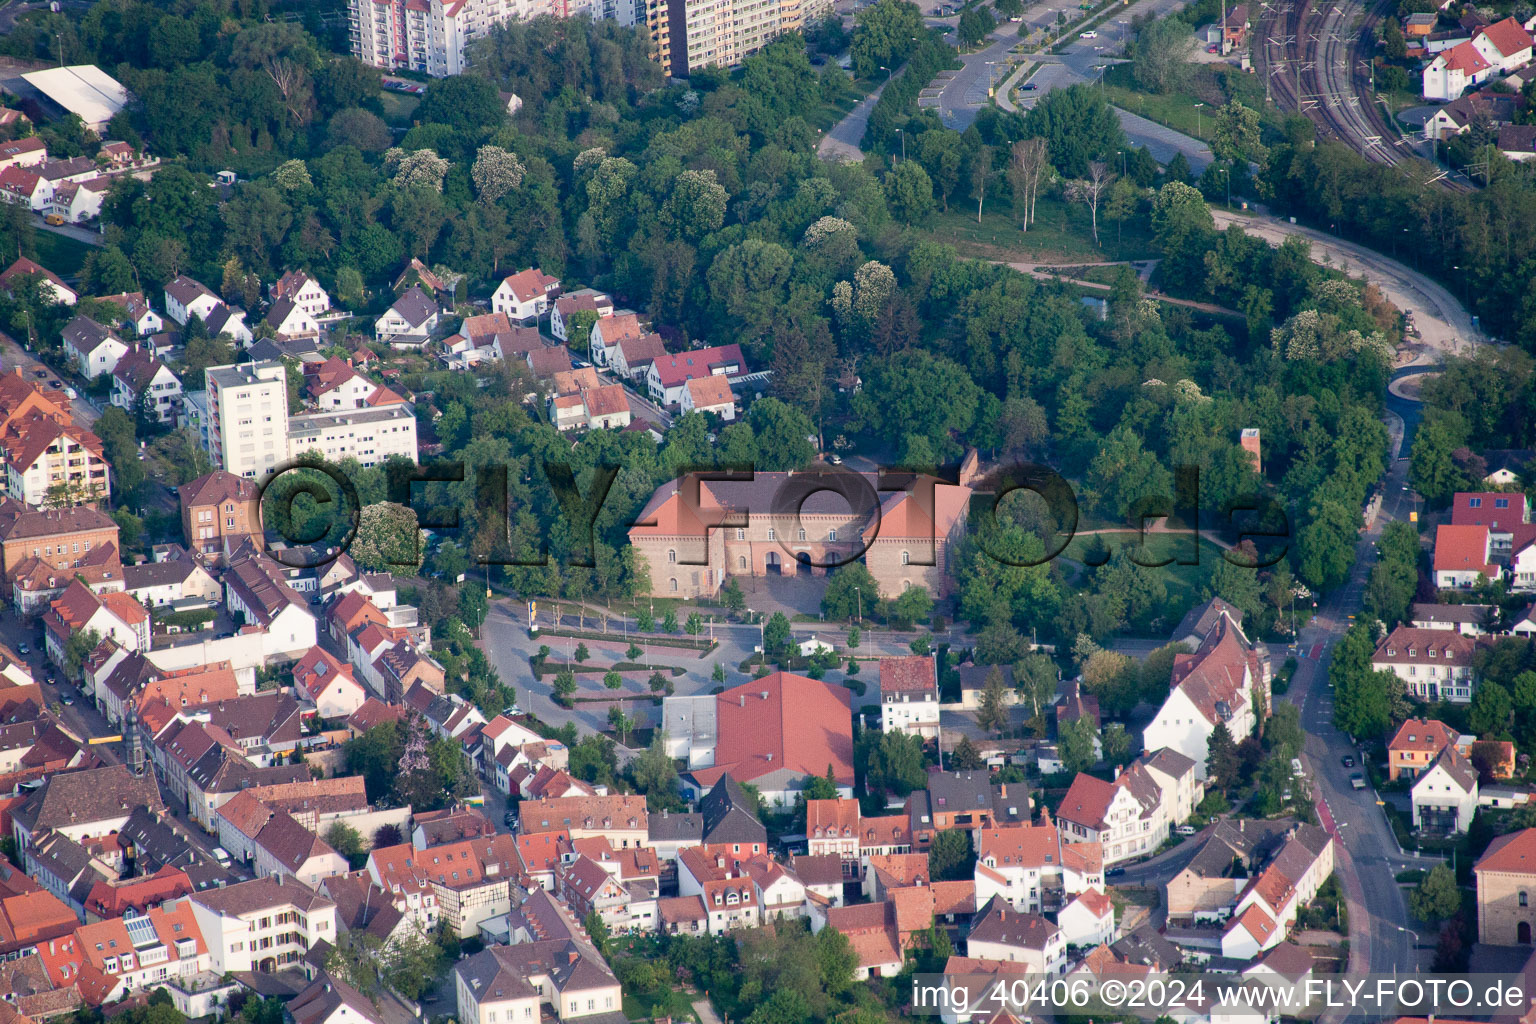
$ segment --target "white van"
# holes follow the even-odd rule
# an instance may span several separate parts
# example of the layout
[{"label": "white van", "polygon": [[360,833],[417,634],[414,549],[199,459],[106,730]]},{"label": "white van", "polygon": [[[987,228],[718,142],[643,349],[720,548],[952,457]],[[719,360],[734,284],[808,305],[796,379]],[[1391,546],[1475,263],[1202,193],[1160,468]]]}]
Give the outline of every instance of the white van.
[{"label": "white van", "polygon": [[1291,762],[1292,773],[1296,778],[1300,778],[1304,776],[1304,770],[1302,764],[1298,758],[1293,758]]}]

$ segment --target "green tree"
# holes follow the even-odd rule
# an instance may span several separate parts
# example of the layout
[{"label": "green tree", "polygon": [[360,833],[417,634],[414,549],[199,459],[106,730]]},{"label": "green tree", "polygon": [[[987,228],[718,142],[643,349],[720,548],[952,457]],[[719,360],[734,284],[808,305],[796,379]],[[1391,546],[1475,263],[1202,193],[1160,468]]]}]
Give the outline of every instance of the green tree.
[{"label": "green tree", "polygon": [[957,32],[959,39],[965,47],[974,48],[989,36],[997,25],[992,14],[986,7],[976,6],[967,8],[963,11],[958,21]]},{"label": "green tree", "polygon": [[677,801],[678,779],[676,763],[666,752],[666,735],[661,729],[656,729],[647,748],[630,762],[630,774],[637,790],[646,795],[649,809],[657,811],[669,808]]},{"label": "green tree", "polygon": [[962,736],[961,740],[950,753],[949,760],[949,765],[952,769],[964,771],[971,770],[978,770],[986,765],[976,746],[968,736]]},{"label": "green tree", "polygon": [[790,642],[790,624],[788,618],[781,612],[776,612],[765,622],[763,631],[764,657],[770,660],[782,657]]},{"label": "green tree", "polygon": [[935,204],[933,183],[928,173],[919,162],[908,160],[898,164],[885,175],[884,188],[887,202],[893,216],[909,225],[923,220],[932,212]]},{"label": "green tree", "polygon": [[969,831],[964,829],[948,829],[935,834],[929,849],[929,873],[932,881],[955,880],[972,877],[974,859],[971,848]]},{"label": "green tree", "polygon": [[1099,760],[1096,750],[1097,732],[1091,720],[1086,717],[1080,717],[1068,723],[1060,729],[1058,740],[1059,757],[1067,771],[1074,774],[1086,771]]},{"label": "green tree", "polygon": [[901,797],[926,785],[926,774],[921,739],[899,732],[882,734],[866,733],[861,736],[863,757],[856,757],[855,764],[864,763],[866,774],[866,790],[873,793],[888,792]]},{"label": "green tree", "polygon": [[96,648],[101,642],[101,634],[94,629],[88,629],[82,632],[71,632],[64,649],[66,676],[77,681],[81,678],[81,669],[84,661]]},{"label": "green tree", "polygon": [[1262,159],[1265,150],[1261,140],[1261,127],[1258,112],[1233,99],[1219,109],[1215,117],[1211,145],[1212,152],[1218,160],[1233,163]]},{"label": "green tree", "polygon": [[1391,695],[1394,684],[1401,685],[1393,673],[1375,671],[1370,664],[1375,648],[1371,624],[1362,619],[1351,626],[1336,646],[1328,675],[1334,687],[1334,723],[1340,730],[1357,739],[1374,738],[1385,732],[1390,724]]},{"label": "green tree", "polygon": [[324,836],[324,841],[337,852],[348,859],[354,870],[358,869],[367,858],[362,835],[354,828],[342,821],[336,821],[328,828]]},{"label": "green tree", "polygon": [[1225,793],[1234,785],[1238,778],[1240,763],[1237,747],[1229,730],[1224,722],[1217,722],[1208,741],[1207,766],[1207,774],[1214,787]]},{"label": "green tree", "polygon": [[1490,738],[1504,738],[1508,733],[1513,716],[1514,705],[1509,691],[1497,682],[1484,680],[1473,695],[1468,714],[1468,727],[1479,736]]},{"label": "green tree", "polygon": [[1000,667],[994,665],[988,672],[980,699],[977,715],[977,722],[980,727],[991,732],[998,733],[1007,728],[1009,721],[1007,706],[1007,692],[1004,675]]},{"label": "green tree", "polygon": [[1113,765],[1123,765],[1129,762],[1132,752],[1132,740],[1124,725],[1117,722],[1109,725],[1102,730],[1101,740],[1104,760]]},{"label": "green tree", "polygon": [[1132,77],[1143,90],[1155,93],[1165,93],[1176,89],[1187,74],[1194,46],[1188,24],[1179,18],[1169,17],[1150,21],[1138,30],[1132,55]]},{"label": "green tree", "polygon": [[1415,917],[1424,922],[1434,924],[1450,919],[1460,911],[1462,904],[1462,896],[1454,873],[1447,864],[1438,862],[1409,894],[1409,906]]},{"label": "green tree", "polygon": [[[833,569],[822,597],[822,612],[828,620],[854,621],[866,606],[872,611],[879,598],[879,586],[863,561],[853,561]],[[852,641],[853,633],[857,626],[850,630],[850,646],[855,648],[858,644]]]},{"label": "green tree", "polygon": [[1049,90],[1025,116],[1024,131],[1026,136],[1044,137],[1050,161],[1067,178],[1087,177],[1089,161],[1104,159],[1125,147],[1125,137],[1117,116],[1101,93],[1086,85],[1078,84],[1067,88]]}]

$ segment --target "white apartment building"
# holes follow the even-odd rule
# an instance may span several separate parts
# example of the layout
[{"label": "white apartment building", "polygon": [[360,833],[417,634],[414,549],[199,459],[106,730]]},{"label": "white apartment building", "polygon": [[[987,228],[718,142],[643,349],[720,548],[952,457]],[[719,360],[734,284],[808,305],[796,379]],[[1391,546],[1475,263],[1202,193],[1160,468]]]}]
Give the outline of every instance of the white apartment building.
[{"label": "white apartment building", "polygon": [[207,368],[206,373],[208,448],[214,464],[238,476],[257,478],[275,469],[289,458],[287,369],[281,361],[268,361]]},{"label": "white apartment building", "polygon": [[268,973],[301,961],[314,943],[323,940],[334,945],[337,940],[335,904],[292,878],[268,877],[201,892],[190,897],[196,922],[208,948],[214,974],[258,970]]},{"label": "white apartment building", "polygon": [[392,455],[401,455],[414,461],[418,454],[415,414],[409,404],[401,402],[365,409],[307,413],[291,417],[287,425],[290,458],[309,452],[318,452],[327,460],[334,463],[347,458],[355,458],[364,468],[382,464]]},{"label": "white apartment building", "polygon": [[349,16],[352,53],[365,63],[388,70],[405,68],[438,77],[462,73],[467,66],[466,48],[471,41],[485,35],[496,25],[512,19],[528,20],[539,14],[565,14],[565,4],[546,0],[351,0]]},{"label": "white apartment building", "polygon": [[881,658],[879,672],[881,717],[882,732],[905,732],[925,740],[939,737],[940,713],[935,657],[911,655]]}]

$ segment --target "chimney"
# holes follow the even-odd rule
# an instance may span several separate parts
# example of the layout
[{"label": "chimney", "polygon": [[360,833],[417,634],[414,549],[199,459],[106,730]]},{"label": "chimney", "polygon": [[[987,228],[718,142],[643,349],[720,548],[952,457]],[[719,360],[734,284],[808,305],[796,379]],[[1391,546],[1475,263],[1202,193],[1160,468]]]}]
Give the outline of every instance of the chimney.
[{"label": "chimney", "polygon": [[1240,440],[1241,447],[1251,457],[1253,468],[1256,474],[1262,475],[1260,446],[1261,438],[1260,427],[1245,428],[1241,431]]}]

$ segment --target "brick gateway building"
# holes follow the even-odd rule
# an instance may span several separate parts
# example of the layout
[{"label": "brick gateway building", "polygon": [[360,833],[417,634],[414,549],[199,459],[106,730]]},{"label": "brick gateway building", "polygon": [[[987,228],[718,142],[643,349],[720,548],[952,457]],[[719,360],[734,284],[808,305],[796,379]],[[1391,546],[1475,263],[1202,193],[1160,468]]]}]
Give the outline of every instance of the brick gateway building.
[{"label": "brick gateway building", "polygon": [[949,592],[948,558],[966,528],[976,454],[970,453],[955,485],[926,475],[861,473],[825,468],[802,472],[761,472],[742,480],[700,479],[724,474],[701,474],[665,484],[652,497],[629,532],[630,543],[648,560],[653,594],[690,598],[717,595],[728,574],[743,577],[782,575],[823,576],[837,566],[861,557],[879,586],[879,597],[894,597],[915,584],[940,597]]}]

